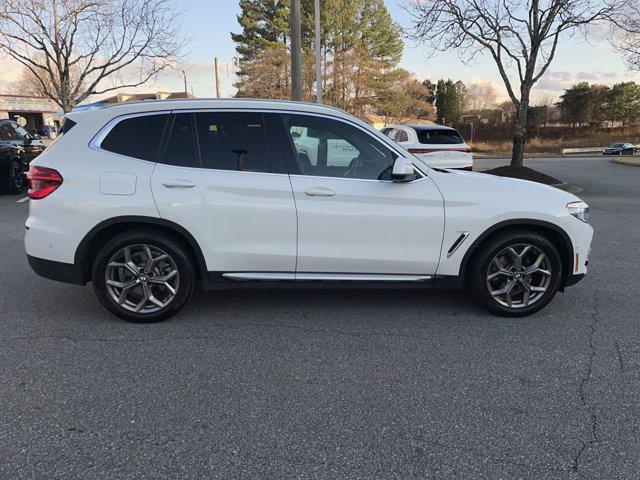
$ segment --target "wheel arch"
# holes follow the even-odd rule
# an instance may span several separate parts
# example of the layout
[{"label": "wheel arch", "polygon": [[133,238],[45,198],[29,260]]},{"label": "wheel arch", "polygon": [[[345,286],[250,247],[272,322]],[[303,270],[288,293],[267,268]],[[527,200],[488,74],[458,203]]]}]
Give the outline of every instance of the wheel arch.
[{"label": "wheel arch", "polygon": [[563,291],[567,280],[573,271],[572,264],[572,258],[574,250],[572,242],[566,231],[559,226],[555,224],[541,220],[531,219],[513,219],[500,222],[490,227],[481,234],[470,246],[467,250],[463,258],[460,268],[460,277],[466,281],[468,270],[469,261],[479,252],[481,247],[492,235],[513,230],[520,230],[524,229],[543,234],[546,237],[558,248],[562,263],[562,277],[560,290]]},{"label": "wheel arch", "polygon": [[86,284],[91,278],[92,260],[104,243],[114,235],[121,233],[124,229],[145,228],[164,232],[181,241],[191,254],[195,262],[196,272],[199,279],[207,281],[207,268],[203,253],[197,241],[188,231],[176,223],[160,218],[141,216],[121,216],[104,220],[92,228],[85,236],[78,246],[74,256],[74,263],[82,269],[82,279]]}]

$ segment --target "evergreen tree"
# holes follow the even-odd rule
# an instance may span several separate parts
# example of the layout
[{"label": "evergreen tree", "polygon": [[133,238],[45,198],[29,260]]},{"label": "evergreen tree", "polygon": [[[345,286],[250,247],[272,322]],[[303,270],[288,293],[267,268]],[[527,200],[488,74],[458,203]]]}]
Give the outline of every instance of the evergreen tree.
[{"label": "evergreen tree", "polygon": [[[321,37],[322,77],[325,102],[360,115],[372,111],[376,98],[384,96],[387,102],[391,93],[397,90],[388,86],[397,81],[397,74],[394,70],[402,55],[403,45],[399,27],[393,22],[383,0],[323,0],[321,4]],[[281,81],[288,78],[288,64],[282,61],[282,47],[289,47],[289,32],[290,0],[279,0],[277,4],[274,0],[241,0],[238,21],[242,28],[242,32],[232,34],[240,60],[239,80],[237,84],[239,95],[264,94],[278,98],[286,98],[289,86]],[[302,0],[302,29],[303,51],[304,55],[312,55],[314,49],[313,12],[313,0]],[[309,99],[313,86],[313,62],[306,62],[303,66],[305,82],[305,98]],[[260,85],[268,78],[279,78],[280,89],[275,94],[271,85]],[[261,65],[268,65],[270,74],[265,76],[261,74]],[[273,69],[277,66],[281,68],[278,72]]]},{"label": "evergreen tree", "polygon": [[[241,61],[249,60],[262,53],[265,49],[289,46],[290,20],[290,0],[240,0],[239,4],[241,12],[237,17],[238,22],[242,29],[241,33],[231,33],[231,37],[234,42]],[[302,0],[302,20],[303,48],[309,48],[313,31],[313,0]]]},{"label": "evergreen tree", "polygon": [[451,79],[445,80],[440,79],[437,84],[436,97],[437,123],[457,124],[466,107],[466,87],[460,80],[454,83]]},{"label": "evergreen tree", "polygon": [[590,86],[588,82],[580,82],[566,90],[560,98],[558,104],[563,120],[568,123],[571,123],[572,127],[588,121],[589,98]]},{"label": "evergreen tree", "polygon": [[610,115],[611,121],[621,121],[624,127],[628,122],[640,117],[640,85],[634,82],[623,82],[615,85],[611,88],[609,97]]}]

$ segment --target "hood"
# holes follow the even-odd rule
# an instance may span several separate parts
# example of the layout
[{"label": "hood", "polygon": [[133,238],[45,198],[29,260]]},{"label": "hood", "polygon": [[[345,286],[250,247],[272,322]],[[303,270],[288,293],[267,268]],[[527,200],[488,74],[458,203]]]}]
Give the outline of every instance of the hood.
[{"label": "hood", "polygon": [[537,212],[548,214],[565,214],[566,204],[572,202],[580,200],[577,196],[554,187],[530,181],[474,172],[468,172],[455,170],[439,171],[431,169],[430,174],[440,189],[448,206],[479,205],[494,206],[504,210],[525,214]]}]

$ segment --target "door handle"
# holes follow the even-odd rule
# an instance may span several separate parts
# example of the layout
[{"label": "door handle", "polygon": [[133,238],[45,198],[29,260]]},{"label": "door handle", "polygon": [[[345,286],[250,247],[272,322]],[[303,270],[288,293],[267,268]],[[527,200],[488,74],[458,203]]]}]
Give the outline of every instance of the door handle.
[{"label": "door handle", "polygon": [[332,190],[328,188],[324,187],[311,187],[304,191],[307,196],[334,196],[336,193]]},{"label": "door handle", "polygon": [[168,180],[162,182],[162,185],[167,188],[193,188],[196,184],[193,182],[185,180]]}]

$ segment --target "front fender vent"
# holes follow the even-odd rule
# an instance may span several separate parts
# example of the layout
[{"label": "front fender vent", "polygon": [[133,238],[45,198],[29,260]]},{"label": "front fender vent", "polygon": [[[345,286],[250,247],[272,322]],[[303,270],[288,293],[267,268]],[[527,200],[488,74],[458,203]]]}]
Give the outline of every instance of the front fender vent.
[{"label": "front fender vent", "polygon": [[464,241],[465,241],[469,234],[469,232],[462,232],[460,236],[456,239],[449,249],[447,253],[447,258],[451,257]]}]

